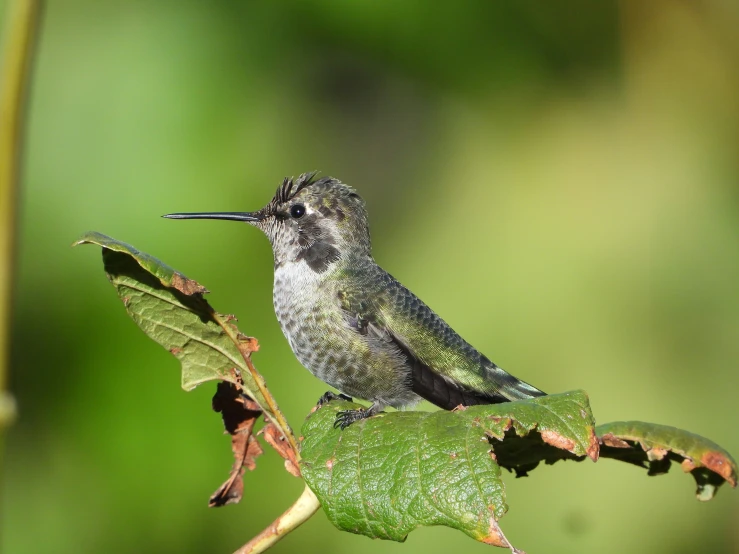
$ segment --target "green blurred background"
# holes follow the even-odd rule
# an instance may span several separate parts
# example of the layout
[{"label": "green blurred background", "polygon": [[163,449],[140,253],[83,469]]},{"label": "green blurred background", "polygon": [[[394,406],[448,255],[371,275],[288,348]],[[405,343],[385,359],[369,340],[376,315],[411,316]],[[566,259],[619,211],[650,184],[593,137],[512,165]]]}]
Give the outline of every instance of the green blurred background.
[{"label": "green blurred background", "polygon": [[[739,455],[739,184],[739,5],[734,0],[587,2],[401,1],[170,2],[69,0],[48,3],[30,104],[11,382],[21,410],[7,443],[0,546],[7,553],[149,552],[228,553],[269,524],[302,491],[302,483],[283,472],[281,460],[269,451],[246,477],[245,500],[237,506],[208,510],[207,498],[224,479],[233,460],[218,416],[209,409],[212,384],[185,395],[179,387],[179,364],[129,320],[103,273],[97,247],[68,248],[83,231],[98,230],[149,252],[209,287],[215,308],[239,315],[241,328],[262,343],[255,361],[295,428],[326,387],[298,365],[281,334],[271,306],[272,257],[267,240],[257,231],[235,223],[166,221],[158,216],[171,211],[252,210],[265,204],[283,177],[317,169],[355,186],[368,202],[376,260],[418,294],[466,338],[503,367],[550,393],[585,388],[599,422],[639,418],[700,432]],[[506,479],[511,510],[501,523],[511,541],[530,552],[739,552],[739,494],[727,487],[708,505],[694,500],[692,480],[679,470],[658,479],[614,461],[539,467],[528,479]],[[434,553],[492,551],[451,529],[420,529],[402,546],[339,532],[320,513],[278,545],[273,552]]]}]

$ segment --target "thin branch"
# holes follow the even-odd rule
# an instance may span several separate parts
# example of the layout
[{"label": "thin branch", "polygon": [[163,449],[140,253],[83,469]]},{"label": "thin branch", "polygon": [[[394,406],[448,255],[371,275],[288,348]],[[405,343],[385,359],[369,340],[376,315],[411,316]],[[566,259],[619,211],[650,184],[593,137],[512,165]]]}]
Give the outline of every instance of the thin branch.
[{"label": "thin branch", "polygon": [[310,518],[320,507],[320,502],[313,492],[306,486],[300,498],[267,528],[254,538],[235,552],[234,554],[258,554],[265,551]]},{"label": "thin branch", "polygon": [[296,438],[284,415],[279,408],[274,398],[267,388],[264,379],[254,366],[249,354],[245,358],[246,363],[257,385],[268,403],[270,409],[275,415],[278,424],[281,428],[295,453],[298,461],[300,459],[300,449]]}]

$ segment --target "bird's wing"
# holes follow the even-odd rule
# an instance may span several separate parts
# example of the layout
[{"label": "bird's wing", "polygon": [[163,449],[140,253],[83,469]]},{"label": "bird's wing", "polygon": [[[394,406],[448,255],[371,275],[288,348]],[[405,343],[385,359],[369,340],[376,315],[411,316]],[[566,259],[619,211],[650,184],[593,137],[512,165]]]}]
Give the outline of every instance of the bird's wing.
[{"label": "bird's wing", "polygon": [[371,270],[365,268],[352,276],[351,286],[339,287],[339,301],[349,324],[360,333],[391,341],[408,360],[413,391],[420,396],[441,407],[451,409],[460,404],[468,405],[493,403],[539,396],[543,393],[499,368],[465,341],[444,321],[410,291],[375,264]]}]

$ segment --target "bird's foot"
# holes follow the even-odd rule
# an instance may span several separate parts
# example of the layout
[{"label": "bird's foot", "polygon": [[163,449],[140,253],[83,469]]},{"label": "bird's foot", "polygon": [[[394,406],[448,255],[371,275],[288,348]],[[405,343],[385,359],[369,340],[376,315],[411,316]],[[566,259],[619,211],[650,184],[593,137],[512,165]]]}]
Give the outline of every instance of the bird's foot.
[{"label": "bird's foot", "polygon": [[370,416],[369,410],[361,408],[363,409],[347,410],[338,412],[333,427],[343,430],[353,423],[362,419],[364,419]]},{"label": "bird's foot", "polygon": [[325,392],[319,399],[317,403],[317,407],[321,407],[326,404],[334,400],[338,400],[339,399],[351,402],[354,400],[350,397],[342,393],[336,394],[330,391]]},{"label": "bird's foot", "polygon": [[334,424],[334,428],[339,428],[343,430],[353,423],[357,421],[371,417],[382,411],[382,407],[374,403],[370,408],[363,408],[352,410],[346,410],[338,412]]}]

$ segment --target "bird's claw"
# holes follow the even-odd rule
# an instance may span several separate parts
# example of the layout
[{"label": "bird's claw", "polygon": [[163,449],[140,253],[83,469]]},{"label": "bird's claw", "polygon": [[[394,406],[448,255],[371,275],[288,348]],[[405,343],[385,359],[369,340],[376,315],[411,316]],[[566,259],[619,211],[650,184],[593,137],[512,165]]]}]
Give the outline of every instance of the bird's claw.
[{"label": "bird's claw", "polygon": [[338,400],[339,399],[351,402],[354,400],[352,398],[342,393],[336,394],[330,391],[328,391],[322,395],[317,402],[317,406],[320,407],[334,400]]},{"label": "bird's claw", "polygon": [[338,412],[333,427],[343,430],[353,423],[360,420],[365,419],[373,415],[371,410],[360,408],[361,409],[350,410],[346,410]]}]

